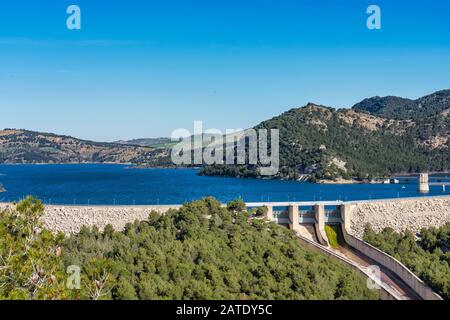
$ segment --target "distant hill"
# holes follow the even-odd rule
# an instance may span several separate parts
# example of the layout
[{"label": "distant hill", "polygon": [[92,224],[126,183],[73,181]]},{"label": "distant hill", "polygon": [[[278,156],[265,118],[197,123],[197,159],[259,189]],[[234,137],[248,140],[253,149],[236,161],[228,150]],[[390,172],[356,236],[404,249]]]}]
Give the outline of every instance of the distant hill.
[{"label": "distant hill", "polygon": [[[297,179],[304,178],[313,180],[354,179],[365,180],[397,173],[428,171],[443,171],[450,170],[449,132],[450,124],[450,90],[444,90],[416,100],[393,97],[382,98],[378,97],[367,99],[357,104],[351,109],[335,109],[310,103],[304,107],[292,109],[280,115],[257,125],[255,128],[280,129],[280,172],[275,178]],[[203,167],[202,174],[247,177],[258,177],[257,166],[214,166]]]},{"label": "distant hill", "polygon": [[105,143],[83,140],[67,136],[58,135],[50,133],[44,133],[25,130],[5,129],[0,132],[0,163],[72,163],[95,162],[130,163],[141,163],[150,161],[155,158],[157,153],[151,148],[135,146],[123,145],[115,143]]},{"label": "distant hill", "polygon": [[145,138],[128,140],[124,140],[116,141],[115,143],[123,145],[131,145],[144,147],[161,148],[171,148],[174,144],[175,146],[176,142],[171,142],[171,138],[167,138],[163,137],[161,138]]},{"label": "distant hill", "polygon": [[386,97],[373,97],[362,101],[353,106],[353,110],[365,111],[372,114],[388,118],[403,119],[411,119],[420,120],[420,118],[438,115],[443,112],[449,112],[450,108],[450,90],[442,90],[416,100],[413,100],[390,96]]}]

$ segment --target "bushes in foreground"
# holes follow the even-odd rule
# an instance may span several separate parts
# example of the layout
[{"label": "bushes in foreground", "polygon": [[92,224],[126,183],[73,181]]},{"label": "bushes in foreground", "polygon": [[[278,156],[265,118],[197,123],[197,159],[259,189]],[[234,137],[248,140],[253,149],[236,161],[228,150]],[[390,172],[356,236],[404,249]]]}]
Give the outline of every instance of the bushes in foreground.
[{"label": "bushes in foreground", "polygon": [[[0,253],[3,265],[0,269],[0,298],[20,299],[377,299],[377,294],[367,288],[365,279],[347,267],[303,247],[292,232],[280,226],[257,219],[251,219],[250,214],[239,212],[240,206],[236,202],[230,211],[211,198],[186,204],[180,210],[172,210],[162,216],[154,212],[150,213],[148,221],[128,224],[123,232],[115,231],[108,225],[102,233],[96,228],[83,228],[80,233],[65,238],[61,235],[56,236],[41,228],[36,218],[42,214],[43,207],[38,201],[29,198],[13,211],[0,213]],[[66,287],[67,275],[65,269],[70,266],[80,266],[81,288],[71,290]],[[13,258],[8,260],[10,251]]]},{"label": "bushes in foreground", "polygon": [[0,212],[0,299],[66,299],[71,297],[73,292],[66,289],[64,280],[66,276],[61,261],[61,245],[63,240],[62,236],[55,236],[47,230],[41,230],[39,220],[44,208],[41,202],[33,198],[28,198],[17,205],[16,210]]}]

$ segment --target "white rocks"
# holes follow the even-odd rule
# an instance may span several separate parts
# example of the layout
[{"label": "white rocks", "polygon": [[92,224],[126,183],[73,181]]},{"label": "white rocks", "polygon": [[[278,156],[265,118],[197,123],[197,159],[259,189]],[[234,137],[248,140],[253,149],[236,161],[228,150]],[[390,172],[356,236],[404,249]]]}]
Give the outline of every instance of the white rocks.
[{"label": "white rocks", "polygon": [[[359,202],[355,203],[354,208],[351,213],[351,222],[350,229],[351,233],[358,237],[363,237],[364,228],[367,223],[371,224],[373,229],[378,232],[385,228],[390,227],[397,231],[402,231],[406,229],[416,232],[422,228],[432,226],[439,227],[450,221],[450,197],[437,197],[435,198],[422,198]],[[46,206],[43,218],[44,226],[53,232],[76,233],[84,226],[96,226],[102,231],[106,225],[111,224],[115,230],[123,230],[126,224],[149,219],[148,216],[152,210],[163,213],[170,209],[176,209],[180,206],[94,206],[89,207],[75,206]],[[12,204],[0,203],[0,210],[11,208]]]},{"label": "white rocks", "polygon": [[[123,229],[127,223],[132,223],[137,220],[140,221],[147,220],[149,215],[152,210],[163,213],[170,209],[176,209],[182,206],[137,206],[133,207],[119,206],[114,207],[100,206],[83,207],[81,206],[46,206],[44,215],[42,219],[44,227],[54,232],[63,232],[69,234],[79,232],[82,226],[96,226],[102,231],[106,225],[111,224],[115,230],[119,231]],[[11,208],[12,204],[0,204],[0,210]]]},{"label": "white rocks", "polygon": [[379,201],[357,203],[351,214],[351,232],[358,237],[362,237],[364,232],[364,226],[369,223],[376,232],[382,231],[385,227],[390,227],[399,232],[403,231],[407,229],[413,232],[418,232],[421,228],[434,226],[439,227],[450,221],[450,198],[445,197],[440,198],[406,199]]}]

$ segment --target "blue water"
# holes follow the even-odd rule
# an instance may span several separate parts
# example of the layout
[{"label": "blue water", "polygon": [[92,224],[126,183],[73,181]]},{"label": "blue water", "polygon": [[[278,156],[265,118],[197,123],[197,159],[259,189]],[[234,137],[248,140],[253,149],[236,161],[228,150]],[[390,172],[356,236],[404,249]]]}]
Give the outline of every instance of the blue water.
[{"label": "blue water", "polygon": [[[177,204],[207,196],[214,196],[223,203],[240,197],[248,202],[271,201],[351,200],[357,200],[422,196],[416,191],[417,186],[414,180],[411,184],[392,184],[388,185],[378,184],[326,185],[290,181],[207,177],[197,176],[197,169],[131,169],[124,165],[96,164],[82,164],[78,165],[0,165],[0,183],[8,191],[0,194],[0,201],[17,201],[27,195],[35,195],[47,204],[112,205]],[[446,195],[441,186],[432,186],[429,195]]]}]

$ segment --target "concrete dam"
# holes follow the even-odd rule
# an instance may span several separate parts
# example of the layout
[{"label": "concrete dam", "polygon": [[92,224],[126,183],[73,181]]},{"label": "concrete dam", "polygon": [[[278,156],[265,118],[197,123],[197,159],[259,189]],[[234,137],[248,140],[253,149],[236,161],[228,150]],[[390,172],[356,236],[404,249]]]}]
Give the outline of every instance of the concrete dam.
[{"label": "concrete dam", "polygon": [[[246,203],[248,208],[267,207],[266,219],[285,226],[294,231],[301,240],[309,247],[347,264],[373,281],[380,290],[380,298],[387,300],[440,300],[443,299],[399,261],[362,240],[363,230],[366,224],[374,224],[377,232],[387,227],[391,227],[398,232],[407,229],[417,233],[422,227],[440,226],[450,221],[450,197],[435,198],[420,198],[346,202],[337,201],[317,202]],[[326,226],[334,226],[343,244],[336,247],[331,247],[326,230]],[[400,220],[404,224],[395,224]]]},{"label": "concrete dam", "polygon": [[[389,226],[399,233],[406,229],[417,233],[423,227],[439,227],[450,221],[450,197],[425,197],[345,202],[339,201],[246,203],[247,209],[267,207],[266,219],[287,227],[294,231],[303,244],[332,258],[345,263],[368,278],[380,289],[380,298],[385,299],[405,300],[412,299],[439,300],[442,299],[436,294],[421,280],[397,260],[362,240],[365,225],[370,224],[374,230],[378,232]],[[116,230],[122,230],[126,224],[138,220],[145,221],[152,210],[163,214],[171,209],[178,209],[182,205],[154,206],[58,206],[50,205],[45,207],[43,222],[47,229],[68,234],[79,232],[82,226],[96,226],[101,230],[109,223]],[[337,229],[344,245],[335,249],[330,245],[326,230],[327,225]],[[0,203],[0,210],[14,207],[12,203]]]}]

